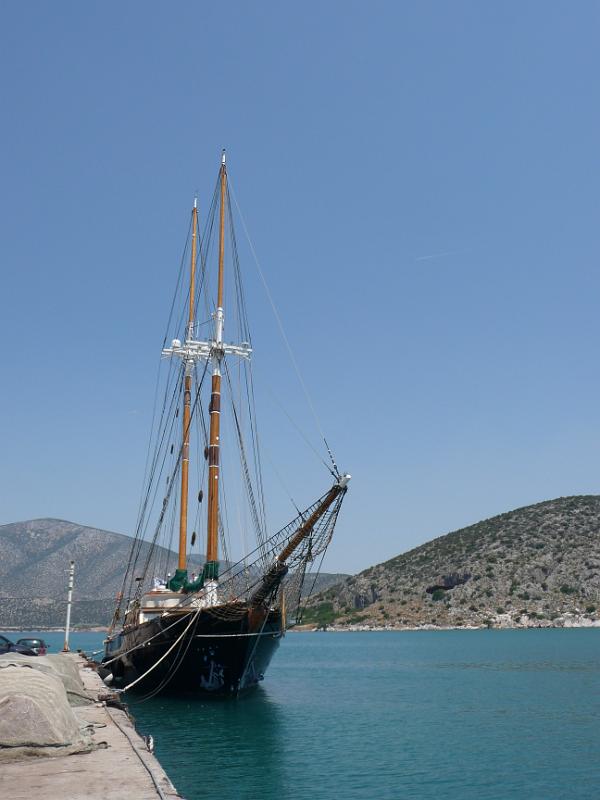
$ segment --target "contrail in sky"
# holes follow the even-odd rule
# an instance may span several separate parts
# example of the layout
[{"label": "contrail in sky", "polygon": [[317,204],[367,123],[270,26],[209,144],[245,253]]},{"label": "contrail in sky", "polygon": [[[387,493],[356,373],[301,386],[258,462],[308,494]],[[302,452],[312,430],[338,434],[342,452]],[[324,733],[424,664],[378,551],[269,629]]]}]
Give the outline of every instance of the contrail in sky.
[{"label": "contrail in sky", "polygon": [[451,255],[459,254],[467,252],[471,249],[469,248],[465,248],[458,250],[444,251],[432,254],[420,256],[415,258],[415,262],[422,261],[426,261],[439,258],[445,257]]}]

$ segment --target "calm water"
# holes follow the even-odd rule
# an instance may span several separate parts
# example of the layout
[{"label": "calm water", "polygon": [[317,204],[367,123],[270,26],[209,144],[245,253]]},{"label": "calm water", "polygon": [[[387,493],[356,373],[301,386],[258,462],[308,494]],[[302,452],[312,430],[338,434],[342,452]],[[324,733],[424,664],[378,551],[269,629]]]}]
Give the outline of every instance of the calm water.
[{"label": "calm water", "polygon": [[[130,706],[141,732],[154,734],[156,754],[186,800],[206,798],[208,789],[222,800],[398,799],[439,800],[440,796],[470,800],[600,798],[600,630],[533,630],[529,631],[480,631],[289,634],[275,657],[263,686],[239,701],[194,702],[159,698]],[[75,634],[72,645],[89,650],[101,646],[102,634]],[[46,638],[59,646],[61,635],[47,633]]]}]

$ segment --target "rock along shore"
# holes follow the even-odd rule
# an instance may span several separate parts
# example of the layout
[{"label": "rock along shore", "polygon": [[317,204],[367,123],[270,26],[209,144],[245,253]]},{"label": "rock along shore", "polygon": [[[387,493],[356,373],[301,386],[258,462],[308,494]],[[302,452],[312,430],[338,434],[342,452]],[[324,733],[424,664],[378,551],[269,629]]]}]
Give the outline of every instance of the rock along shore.
[{"label": "rock along shore", "polygon": [[454,630],[477,630],[494,629],[511,630],[541,628],[561,629],[566,628],[600,628],[600,620],[576,614],[566,614],[562,617],[553,621],[523,618],[518,625],[507,615],[498,615],[486,625],[437,625],[429,623],[424,623],[420,625],[391,625],[349,624],[345,625],[335,624],[329,624],[325,626],[317,626],[310,624],[297,626],[291,629],[290,632],[366,632],[389,631],[431,631]]}]

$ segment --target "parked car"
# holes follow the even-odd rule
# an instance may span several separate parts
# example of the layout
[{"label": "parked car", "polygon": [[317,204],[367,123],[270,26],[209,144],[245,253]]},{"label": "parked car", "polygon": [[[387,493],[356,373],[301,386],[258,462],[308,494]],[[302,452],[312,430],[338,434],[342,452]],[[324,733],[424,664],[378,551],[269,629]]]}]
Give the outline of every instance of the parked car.
[{"label": "parked car", "polygon": [[38,655],[32,648],[19,644],[14,643],[4,636],[0,634],[0,655],[2,654],[14,652],[30,656],[36,656]]},{"label": "parked car", "polygon": [[37,656],[46,655],[49,647],[44,640],[37,638],[22,638],[16,641],[16,645],[24,647],[30,649],[34,651]]}]

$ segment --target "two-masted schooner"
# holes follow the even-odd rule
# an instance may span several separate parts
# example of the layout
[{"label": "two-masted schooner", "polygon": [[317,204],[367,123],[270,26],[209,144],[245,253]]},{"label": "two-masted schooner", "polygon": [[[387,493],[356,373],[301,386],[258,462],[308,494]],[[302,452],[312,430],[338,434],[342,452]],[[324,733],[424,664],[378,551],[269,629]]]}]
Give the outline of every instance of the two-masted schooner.
[{"label": "two-masted schooner", "polygon": [[[193,205],[188,240],[190,244],[189,289],[180,291],[184,313],[181,323],[182,336],[163,346],[162,357],[170,359],[169,380],[154,437],[155,447],[148,460],[146,484],[133,545],[105,647],[101,671],[115,687],[153,695],[163,691],[237,693],[260,682],[286,630],[286,620],[299,609],[306,569],[328,547],[350,476],[340,474],[332,458],[333,483],[327,492],[277,533],[268,537],[262,507],[262,481],[257,474],[260,460],[250,455],[243,434],[242,411],[231,404],[231,427],[237,435],[242,478],[257,539],[256,548],[240,560],[220,559],[219,544],[225,523],[220,507],[223,503],[222,446],[223,383],[231,390],[232,374],[238,372],[250,398],[246,407],[252,447],[257,445],[256,426],[252,416],[253,390],[248,370],[252,351],[242,296],[224,151],[205,232],[200,236],[197,202]],[[197,454],[203,465],[199,480],[207,484],[206,557],[192,569],[188,529],[190,510],[190,455],[194,420],[205,445]],[[230,232],[239,332],[246,338],[234,345],[224,340],[226,226]],[[207,268],[212,231],[218,228],[216,302],[208,299],[210,272]],[[178,560],[174,573],[169,572],[169,544],[164,535],[171,524],[172,536],[178,527]],[[208,315],[209,336],[199,337],[201,322],[196,319],[203,295]],[[206,377],[211,376],[207,416],[202,401]],[[197,509],[203,508],[204,488],[199,486]],[[152,504],[157,508],[157,521],[150,523]],[[179,445],[170,439],[179,426]]]}]

